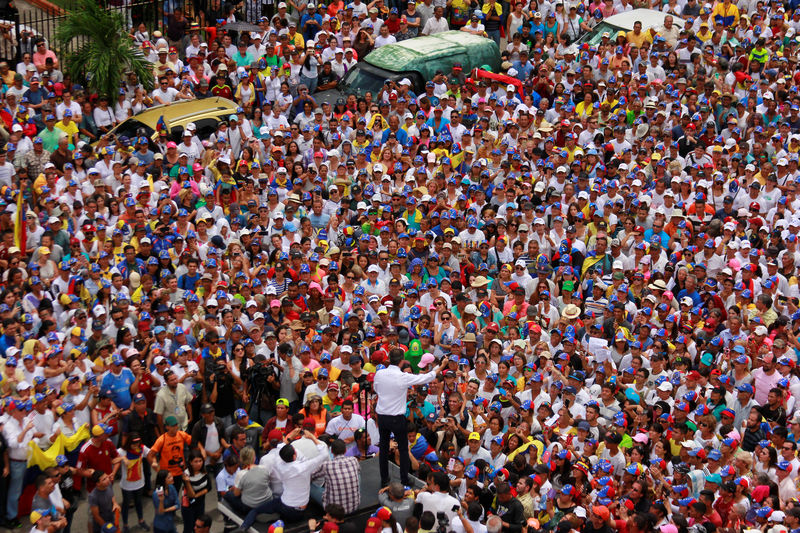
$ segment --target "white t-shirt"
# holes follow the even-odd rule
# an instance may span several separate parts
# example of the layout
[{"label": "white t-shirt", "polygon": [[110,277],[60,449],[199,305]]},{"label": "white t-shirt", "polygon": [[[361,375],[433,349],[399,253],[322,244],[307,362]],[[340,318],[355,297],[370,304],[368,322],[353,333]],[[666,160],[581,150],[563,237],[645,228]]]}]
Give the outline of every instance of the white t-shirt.
[{"label": "white t-shirt", "polygon": [[393,35],[389,35],[385,37],[378,35],[375,40],[374,48],[376,49],[380,47],[388,44],[392,44],[396,43],[396,39]]},{"label": "white t-shirt", "polygon": [[160,88],[155,89],[152,94],[153,98],[159,97],[163,103],[167,104],[172,103],[175,99],[178,93],[176,89],[172,87],[168,87],[165,91]]},{"label": "white t-shirt", "polygon": [[128,452],[121,448],[116,451],[122,459],[121,470],[121,478],[120,485],[121,489],[131,491],[143,488],[145,484],[143,474],[142,463],[146,458],[150,450],[147,446],[142,445],[142,454],[138,457],[128,458]]},{"label": "white t-shirt", "polygon": [[[221,447],[220,440],[220,436],[217,430],[217,427],[215,423],[209,424],[211,425],[206,425],[207,429],[207,432],[205,440],[204,445],[205,450],[210,453],[214,453],[218,451]],[[206,458],[206,464],[210,464],[210,458]]]}]

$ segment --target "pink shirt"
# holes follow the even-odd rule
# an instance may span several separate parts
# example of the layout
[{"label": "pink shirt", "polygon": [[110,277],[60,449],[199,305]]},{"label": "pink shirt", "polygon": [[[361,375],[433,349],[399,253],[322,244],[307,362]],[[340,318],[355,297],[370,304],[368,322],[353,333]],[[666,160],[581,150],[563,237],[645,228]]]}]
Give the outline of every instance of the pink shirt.
[{"label": "pink shirt", "polygon": [[54,64],[57,65],[58,63],[57,57],[53,51],[48,49],[45,53],[42,54],[38,52],[34,53],[32,58],[34,63],[36,67],[44,69],[47,57],[52,58]]}]

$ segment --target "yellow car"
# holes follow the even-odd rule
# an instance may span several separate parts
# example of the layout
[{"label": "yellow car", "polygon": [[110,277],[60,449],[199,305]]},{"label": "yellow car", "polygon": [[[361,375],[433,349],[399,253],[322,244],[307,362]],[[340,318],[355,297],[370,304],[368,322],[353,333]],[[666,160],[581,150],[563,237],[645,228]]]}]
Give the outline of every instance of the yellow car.
[{"label": "yellow car", "polygon": [[124,136],[131,138],[145,136],[149,139],[155,140],[158,134],[158,122],[163,116],[164,127],[170,140],[180,143],[185,126],[190,123],[194,123],[196,127],[196,135],[201,139],[206,139],[217,130],[220,122],[227,122],[230,116],[237,114],[237,104],[230,100],[219,97],[191,100],[174,103],[170,105],[162,105],[149,108],[127,119],[111,130],[108,135],[112,135],[118,138]]}]

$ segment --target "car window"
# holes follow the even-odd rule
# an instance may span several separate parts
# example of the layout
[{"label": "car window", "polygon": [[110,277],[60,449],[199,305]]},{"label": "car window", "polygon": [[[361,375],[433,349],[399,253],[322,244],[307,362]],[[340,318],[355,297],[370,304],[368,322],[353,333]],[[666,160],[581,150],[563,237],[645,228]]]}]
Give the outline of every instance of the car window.
[{"label": "car window", "polygon": [[412,85],[411,86],[413,91],[419,94],[424,93],[424,87],[425,81],[421,75],[417,72],[411,71],[413,72],[407,72],[402,75],[398,77],[398,79],[407,78],[411,81]]},{"label": "car window", "polygon": [[211,135],[217,131],[219,123],[222,118],[220,117],[211,117],[198,120],[195,121],[196,129],[196,135],[202,140],[208,139]]},{"label": "car window", "polygon": [[169,135],[169,139],[177,144],[181,144],[183,140],[182,136],[184,128],[179,125],[171,127]]},{"label": "car window", "polygon": [[581,43],[587,43],[591,45],[596,45],[601,41],[603,33],[608,32],[611,40],[613,41],[617,32],[624,31],[622,28],[605,22],[601,22],[587,34],[580,38],[578,42]]},{"label": "car window", "polygon": [[359,96],[363,96],[367,92],[371,92],[376,95],[383,87],[384,82],[386,78],[377,74],[370,69],[361,67],[352,69],[343,80],[344,85]]},{"label": "car window", "polygon": [[117,137],[124,136],[131,138],[139,136],[144,136],[150,138],[155,133],[154,129],[139,121],[133,118],[129,118],[121,123],[114,131],[114,133]]}]

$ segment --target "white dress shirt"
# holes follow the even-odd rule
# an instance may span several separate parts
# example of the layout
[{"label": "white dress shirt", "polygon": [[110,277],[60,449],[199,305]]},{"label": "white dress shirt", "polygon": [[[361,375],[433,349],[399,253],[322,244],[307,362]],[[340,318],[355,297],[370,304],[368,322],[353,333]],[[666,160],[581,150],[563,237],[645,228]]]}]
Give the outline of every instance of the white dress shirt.
[{"label": "white dress shirt", "polygon": [[24,418],[22,422],[18,422],[16,418],[9,416],[4,425],[3,429],[3,433],[8,443],[9,449],[9,459],[17,461],[27,461],[29,449],[28,443],[30,442],[33,431],[29,429],[25,434],[21,442],[17,441],[19,436],[27,422]]},{"label": "white dress shirt", "polygon": [[416,375],[404,372],[397,365],[391,365],[377,372],[374,378],[373,387],[378,396],[376,408],[377,414],[390,416],[405,415],[407,404],[407,391],[410,386],[425,384],[432,382],[436,376],[436,370],[423,374]]},{"label": "white dress shirt", "polygon": [[321,442],[315,445],[319,451],[319,455],[308,460],[299,455],[293,462],[286,463],[278,456],[274,466],[276,472],[283,485],[283,492],[280,499],[284,505],[294,508],[303,508],[308,504],[310,495],[311,476],[329,457],[327,446]]}]

